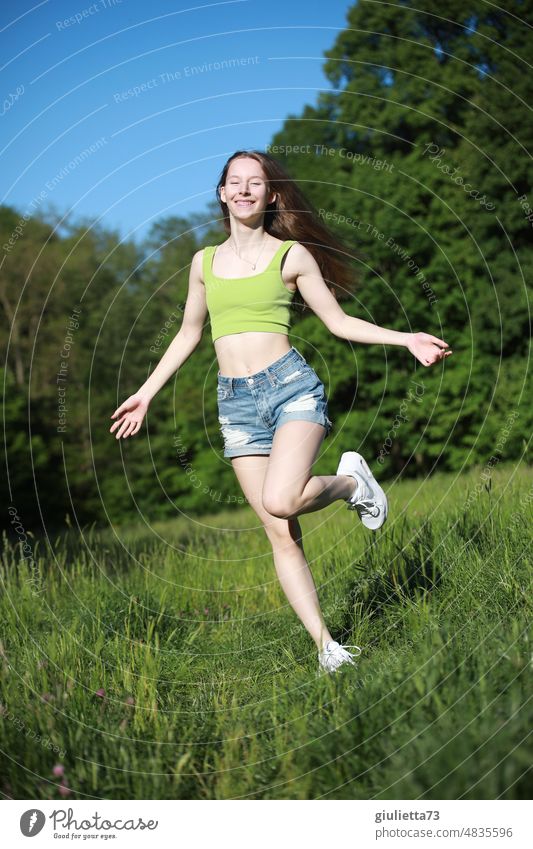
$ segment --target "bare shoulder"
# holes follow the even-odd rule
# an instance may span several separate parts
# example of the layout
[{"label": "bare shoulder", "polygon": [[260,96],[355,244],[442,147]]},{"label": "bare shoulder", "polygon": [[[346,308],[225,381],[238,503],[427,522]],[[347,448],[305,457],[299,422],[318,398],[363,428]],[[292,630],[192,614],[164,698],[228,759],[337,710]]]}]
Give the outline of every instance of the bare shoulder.
[{"label": "bare shoulder", "polygon": [[286,254],[285,269],[288,275],[295,278],[300,275],[305,274],[312,274],[319,271],[319,267],[314,257],[307,247],[299,242],[295,242],[289,249]]},{"label": "bare shoulder", "polygon": [[290,247],[288,252],[289,256],[293,257],[298,260],[303,261],[314,261],[314,258],[312,254],[305,245],[297,241]]}]

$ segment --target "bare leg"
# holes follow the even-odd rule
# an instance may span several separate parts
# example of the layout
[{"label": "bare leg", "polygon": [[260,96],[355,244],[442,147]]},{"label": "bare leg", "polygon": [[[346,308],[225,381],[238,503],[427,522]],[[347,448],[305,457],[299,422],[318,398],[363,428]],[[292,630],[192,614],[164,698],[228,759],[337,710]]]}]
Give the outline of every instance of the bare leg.
[{"label": "bare leg", "polygon": [[304,513],[317,511],[337,500],[349,498],[356,490],[356,481],[349,475],[311,476],[311,469],[318,455],[319,449],[325,435],[325,428],[319,424],[302,420],[287,422],[276,430],[264,487],[263,498],[266,509],[274,516],[289,519]]},{"label": "bare leg", "polygon": [[262,497],[265,476],[268,468],[269,456],[250,455],[232,459],[232,464],[244,494],[261,521],[272,546],[274,562],[277,575],[287,599],[319,649],[332,637],[326,625],[321,611],[315,584],[305,556],[300,525],[297,519],[281,519],[270,514],[264,509]]}]

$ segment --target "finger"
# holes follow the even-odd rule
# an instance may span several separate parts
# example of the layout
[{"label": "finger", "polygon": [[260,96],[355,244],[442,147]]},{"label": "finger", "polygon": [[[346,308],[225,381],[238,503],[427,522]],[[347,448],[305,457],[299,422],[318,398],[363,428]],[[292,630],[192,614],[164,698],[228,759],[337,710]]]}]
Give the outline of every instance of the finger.
[{"label": "finger", "polygon": [[123,438],[127,438],[130,435],[136,424],[134,421],[131,421],[128,426],[128,427],[124,433]]},{"label": "finger", "polygon": [[430,336],[431,341],[435,344],[445,346],[443,347],[447,348],[450,346],[445,341],[433,336]]},{"label": "finger", "polygon": [[122,417],[112,424],[111,429],[110,427],[110,432],[114,432],[115,429],[121,424],[124,419],[124,416],[122,416]]},{"label": "finger", "polygon": [[138,422],[136,426],[131,435],[135,435],[140,429],[142,422]]},{"label": "finger", "polygon": [[120,439],[122,435],[126,429],[129,423],[129,419],[125,419],[124,421],[117,432],[116,437],[116,439]]},{"label": "finger", "polygon": [[126,401],[116,409],[115,413],[111,416],[114,418],[120,415],[130,411],[130,407],[131,407],[130,403]]}]

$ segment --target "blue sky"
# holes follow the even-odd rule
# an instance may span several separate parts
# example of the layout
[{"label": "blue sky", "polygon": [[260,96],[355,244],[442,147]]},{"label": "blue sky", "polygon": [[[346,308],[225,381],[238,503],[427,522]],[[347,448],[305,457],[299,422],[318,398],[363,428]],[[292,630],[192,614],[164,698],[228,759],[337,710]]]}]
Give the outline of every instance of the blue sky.
[{"label": "blue sky", "polygon": [[227,157],[238,148],[265,148],[288,115],[299,115],[306,103],[314,104],[319,90],[332,88],[322,71],[324,55],[345,25],[350,2],[334,0],[323,3],[238,0],[217,3],[126,0],[43,0],[3,0],[0,10],[3,61],[2,80],[1,202],[15,207],[22,213],[50,209],[115,229],[122,238],[142,239],[156,219],[202,211],[214,195],[215,182]]}]

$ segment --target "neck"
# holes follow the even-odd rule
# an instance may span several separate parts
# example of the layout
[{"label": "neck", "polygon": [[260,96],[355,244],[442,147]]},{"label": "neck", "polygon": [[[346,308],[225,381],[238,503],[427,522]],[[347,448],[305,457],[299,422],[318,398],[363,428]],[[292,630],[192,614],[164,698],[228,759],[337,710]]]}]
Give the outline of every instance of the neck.
[{"label": "neck", "polygon": [[267,234],[262,225],[252,226],[248,226],[238,222],[231,222],[231,231],[229,239],[237,251],[247,251],[252,252],[256,249],[259,250],[261,246],[267,238]]}]

